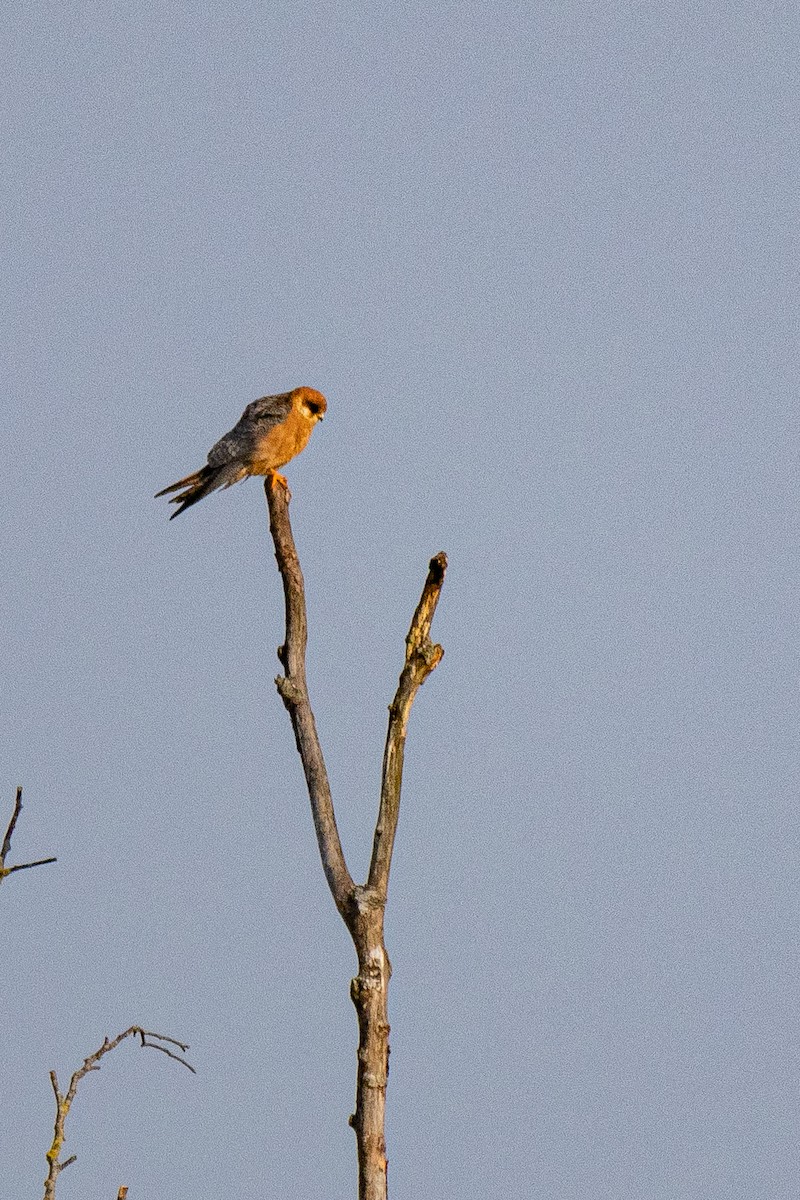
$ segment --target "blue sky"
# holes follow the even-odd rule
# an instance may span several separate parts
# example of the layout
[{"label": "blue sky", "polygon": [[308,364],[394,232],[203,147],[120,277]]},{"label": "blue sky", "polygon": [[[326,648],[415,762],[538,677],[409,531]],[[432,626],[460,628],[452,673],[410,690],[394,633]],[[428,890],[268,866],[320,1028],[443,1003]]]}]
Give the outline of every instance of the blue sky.
[{"label": "blue sky", "polygon": [[355,1194],[352,1106],[356,1028],[348,991],[353,952],[325,888],[289,724],[273,686],[283,606],[258,483],[212,496],[171,524],[153,492],[194,468],[252,398],[307,383],[327,394],[329,416],[288,472],[311,617],[310,682],[351,871],[363,875],[371,842],[386,714],[429,556],[444,548],[451,564],[434,631],[447,654],[415,705],[386,931],[393,966],[389,1149],[392,1196],[779,1200],[797,1193],[797,710],[797,10],[784,4],[487,4],[39,4],[4,10],[2,331],[5,367],[3,789],[26,788],[13,859],[57,854],[59,862],[5,883],[3,1195],[37,1195],[52,1127],[51,1067],[63,1079],[104,1038],[135,1022],[188,1041],[198,1077],[126,1045],[82,1086],[67,1133],[78,1162],[59,1180],[61,1200],[129,1187],[131,1200],[171,1195],[342,1198]]}]

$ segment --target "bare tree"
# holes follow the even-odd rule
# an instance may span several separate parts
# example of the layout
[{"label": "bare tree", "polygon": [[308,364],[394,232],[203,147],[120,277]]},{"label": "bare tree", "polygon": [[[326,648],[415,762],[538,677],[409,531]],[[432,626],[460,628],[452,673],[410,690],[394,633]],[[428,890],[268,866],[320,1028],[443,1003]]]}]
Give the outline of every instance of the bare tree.
[{"label": "bare tree", "polygon": [[[56,1102],[56,1110],[53,1141],[45,1156],[48,1164],[48,1173],[44,1183],[44,1200],[55,1200],[57,1178],[60,1173],[77,1160],[75,1154],[62,1161],[60,1156],[66,1137],[66,1120],[82,1079],[91,1072],[99,1070],[102,1058],[115,1049],[128,1038],[134,1036],[138,1037],[142,1047],[156,1049],[183,1065],[195,1074],[194,1068],[180,1055],[176,1054],[173,1048],[177,1047],[185,1054],[189,1046],[172,1038],[145,1030],[133,1025],[112,1039],[105,1038],[99,1049],[85,1059],[81,1067],[73,1073],[66,1093],[61,1093],[55,1071],[50,1071],[50,1079]],[[120,1188],[118,1195],[127,1195],[127,1188]]]},{"label": "bare tree", "polygon": [[389,1049],[388,988],[391,970],[384,939],[384,921],[393,848],[398,820],[406,733],[412,705],[418,690],[443,657],[443,648],[430,641],[430,631],[448,563],[443,552],[430,560],[427,577],[406,638],[405,659],[395,696],[390,705],[378,812],[367,883],[358,885],[349,873],[339,836],[328,777],[308,693],[305,668],[307,620],[303,577],[290,525],[288,489],[268,479],[265,486],[275,552],[284,588],[286,619],[285,641],[277,653],[286,675],[276,678],[277,689],[288,710],[305,776],[324,873],[337,908],[353,940],[358,960],[358,974],[351,982],[350,993],[357,1012],[359,1032],[355,1110],[350,1119],[357,1142],[359,1200],[387,1200],[387,1164],[385,1134],[385,1110]]}]

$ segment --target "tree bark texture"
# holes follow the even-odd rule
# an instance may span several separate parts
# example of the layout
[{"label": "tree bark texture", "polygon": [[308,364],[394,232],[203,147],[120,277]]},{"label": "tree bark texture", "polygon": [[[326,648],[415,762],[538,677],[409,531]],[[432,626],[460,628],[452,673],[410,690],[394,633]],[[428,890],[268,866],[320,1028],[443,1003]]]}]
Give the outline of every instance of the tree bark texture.
[{"label": "tree bark texture", "polygon": [[358,974],[351,982],[350,994],[356,1009],[359,1030],[355,1110],[349,1121],[356,1134],[359,1200],[387,1200],[387,1163],[385,1135],[385,1113],[389,1052],[388,990],[391,968],[384,941],[384,922],[392,855],[398,820],[407,725],[416,693],[444,655],[441,647],[430,641],[430,631],[448,563],[443,552],[432,558],[425,584],[406,639],[405,660],[394,699],[390,705],[378,814],[367,884],[356,885],[347,867],[338,833],[330,787],[309,697],[305,669],[307,629],[304,583],[290,524],[288,489],[269,479],[265,486],[276,556],[283,583],[286,614],[286,637],[277,654],[286,674],[276,679],[276,686],[289,713],[306,780],[324,873],[335,903],[352,937],[358,961]]}]

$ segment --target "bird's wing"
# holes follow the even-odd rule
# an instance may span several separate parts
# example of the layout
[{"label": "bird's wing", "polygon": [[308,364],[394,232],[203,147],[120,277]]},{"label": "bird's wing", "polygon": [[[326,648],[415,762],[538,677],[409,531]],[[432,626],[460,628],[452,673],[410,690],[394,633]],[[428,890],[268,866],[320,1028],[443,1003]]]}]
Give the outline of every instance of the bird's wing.
[{"label": "bird's wing", "polygon": [[208,464],[214,468],[246,457],[252,451],[254,439],[260,439],[269,428],[281,424],[287,417],[291,409],[290,393],[286,393],[259,398],[248,405],[237,424],[213,446],[208,455]]}]

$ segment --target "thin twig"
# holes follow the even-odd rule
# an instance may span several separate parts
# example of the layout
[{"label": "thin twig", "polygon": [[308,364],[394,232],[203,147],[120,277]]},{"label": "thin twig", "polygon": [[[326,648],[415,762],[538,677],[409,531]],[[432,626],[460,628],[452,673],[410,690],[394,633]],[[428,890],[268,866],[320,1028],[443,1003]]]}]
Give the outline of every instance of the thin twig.
[{"label": "thin twig", "polygon": [[58,1175],[76,1160],[75,1154],[60,1162],[60,1156],[66,1136],[65,1129],[66,1119],[76,1095],[79,1083],[89,1072],[100,1070],[100,1060],[131,1036],[138,1036],[142,1046],[159,1049],[195,1073],[190,1064],[165,1047],[147,1040],[149,1038],[177,1046],[184,1051],[188,1050],[188,1045],[171,1038],[144,1030],[137,1026],[132,1026],[112,1039],[105,1038],[100,1048],[85,1059],[81,1067],[72,1074],[66,1094],[61,1093],[55,1071],[50,1071],[50,1080],[56,1103],[53,1141],[45,1156],[48,1164],[48,1174],[44,1182],[44,1200],[54,1200]]},{"label": "thin twig", "polygon": [[162,1041],[178,1047],[180,1049],[185,1052],[189,1050],[189,1045],[178,1040],[170,1037],[149,1031],[138,1029],[137,1031],[142,1039],[142,1045],[149,1045],[149,1043],[145,1043],[143,1039],[149,1037],[156,1038]]},{"label": "thin twig", "polygon": [[58,861],[55,857],[51,857],[7,867],[5,865],[6,858],[11,848],[11,843],[18,819],[23,807],[22,802],[22,787],[17,787],[14,808],[13,812],[6,830],[0,851],[0,882],[12,873],[51,863]]},{"label": "thin twig", "polygon": [[163,1042],[167,1042],[177,1046],[185,1052],[189,1047],[187,1045],[168,1037],[147,1031],[139,1030],[142,1048],[152,1048],[163,1053],[170,1058],[182,1064],[194,1074],[196,1074],[195,1069],[182,1057],[176,1054],[164,1045],[160,1045],[155,1042],[144,1040],[147,1038],[156,1038]]},{"label": "thin twig", "polygon": [[18,871],[29,869],[36,866],[49,864],[57,861],[57,857],[48,857],[43,859],[21,864],[17,864],[9,868],[4,869],[0,878],[4,877]]},{"label": "thin twig", "polygon": [[17,786],[14,809],[5,834],[0,852],[0,866],[4,866],[6,857],[11,848],[11,841],[16,825],[19,816],[22,810],[22,786]]}]

